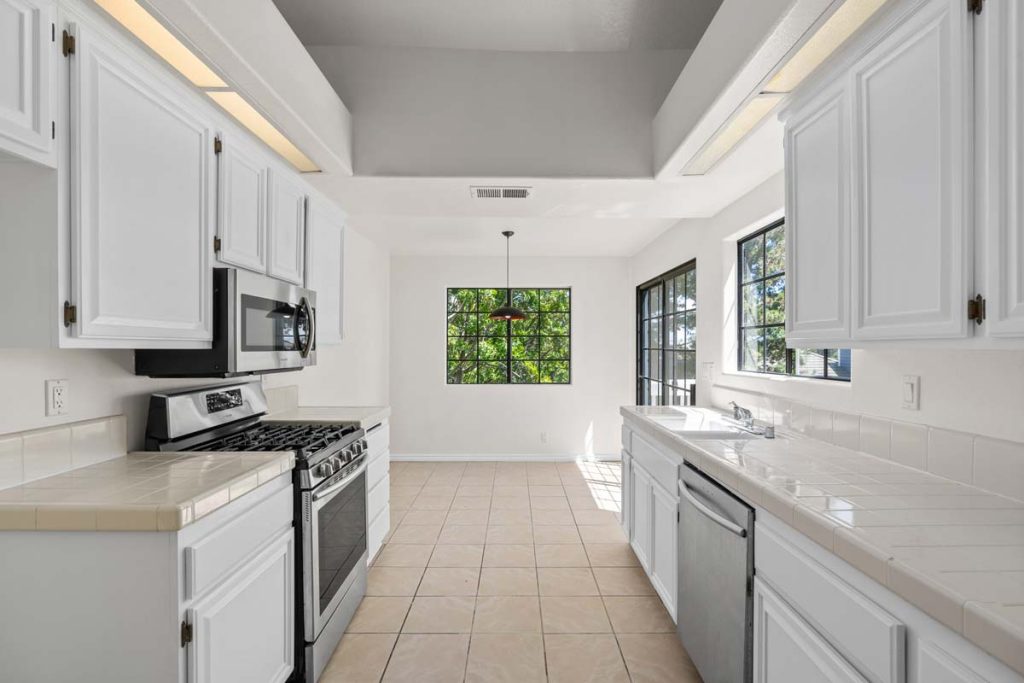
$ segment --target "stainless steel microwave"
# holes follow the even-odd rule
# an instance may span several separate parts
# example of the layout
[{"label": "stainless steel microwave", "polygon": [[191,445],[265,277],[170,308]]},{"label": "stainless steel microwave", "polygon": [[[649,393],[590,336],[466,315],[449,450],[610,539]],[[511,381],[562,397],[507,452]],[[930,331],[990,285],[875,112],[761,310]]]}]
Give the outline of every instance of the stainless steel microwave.
[{"label": "stainless steel microwave", "polygon": [[153,377],[230,377],[300,369],[316,364],[316,295],[313,291],[259,274],[231,268],[215,268],[213,276],[213,341],[210,349],[137,350],[135,356],[135,374]]}]

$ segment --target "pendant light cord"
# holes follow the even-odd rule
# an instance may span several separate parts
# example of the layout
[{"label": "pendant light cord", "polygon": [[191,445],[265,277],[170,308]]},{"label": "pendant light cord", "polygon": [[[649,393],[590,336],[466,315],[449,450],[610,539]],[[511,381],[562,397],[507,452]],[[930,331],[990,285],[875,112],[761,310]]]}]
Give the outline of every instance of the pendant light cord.
[{"label": "pendant light cord", "polygon": [[507,302],[511,304],[510,279],[510,236],[506,235],[506,280]]}]

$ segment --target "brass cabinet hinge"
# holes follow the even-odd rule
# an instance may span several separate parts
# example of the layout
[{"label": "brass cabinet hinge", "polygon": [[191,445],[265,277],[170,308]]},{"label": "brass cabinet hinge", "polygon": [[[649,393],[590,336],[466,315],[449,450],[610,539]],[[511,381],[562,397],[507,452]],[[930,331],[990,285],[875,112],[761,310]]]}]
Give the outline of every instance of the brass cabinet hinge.
[{"label": "brass cabinet hinge", "polygon": [[62,52],[65,57],[75,53],[76,43],[75,37],[66,30],[64,30],[62,34]]},{"label": "brass cabinet hinge", "polygon": [[968,300],[967,307],[967,315],[969,321],[974,321],[980,326],[986,318],[986,300],[980,294],[972,299]]},{"label": "brass cabinet hinge", "polygon": [[185,647],[189,643],[193,642],[193,626],[186,621],[182,620],[181,624],[180,639],[181,647]]},{"label": "brass cabinet hinge", "polygon": [[69,327],[73,324],[77,323],[77,307],[68,301],[65,300],[63,310],[63,323],[65,327]]},{"label": "brass cabinet hinge", "polygon": [[220,236],[215,236],[213,242],[214,252],[220,252],[222,248],[222,242]]},{"label": "brass cabinet hinge", "polygon": [[214,142],[214,150],[215,154],[221,154],[223,146],[220,137],[215,137]]},{"label": "brass cabinet hinge", "polygon": [[967,0],[968,12],[976,15],[981,14],[985,0]]}]

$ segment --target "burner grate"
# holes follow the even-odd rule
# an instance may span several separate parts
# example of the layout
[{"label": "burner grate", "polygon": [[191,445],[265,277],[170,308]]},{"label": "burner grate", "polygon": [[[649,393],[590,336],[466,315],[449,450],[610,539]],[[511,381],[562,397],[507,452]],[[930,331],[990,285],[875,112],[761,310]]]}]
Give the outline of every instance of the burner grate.
[{"label": "burner grate", "polygon": [[294,451],[298,459],[305,459],[341,440],[356,430],[355,426],[319,425],[288,425],[260,424],[250,429],[191,447],[192,451]]}]

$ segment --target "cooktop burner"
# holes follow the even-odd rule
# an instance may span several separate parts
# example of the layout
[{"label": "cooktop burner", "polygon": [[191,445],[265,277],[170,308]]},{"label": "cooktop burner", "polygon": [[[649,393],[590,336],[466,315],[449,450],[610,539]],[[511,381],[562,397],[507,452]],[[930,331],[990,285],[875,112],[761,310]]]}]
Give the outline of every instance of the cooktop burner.
[{"label": "cooktop burner", "polygon": [[200,451],[294,451],[298,460],[305,460],[358,431],[358,427],[351,425],[305,425],[261,423],[253,427],[234,434],[191,446],[189,450]]}]

